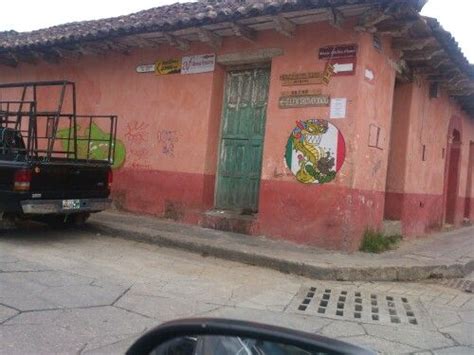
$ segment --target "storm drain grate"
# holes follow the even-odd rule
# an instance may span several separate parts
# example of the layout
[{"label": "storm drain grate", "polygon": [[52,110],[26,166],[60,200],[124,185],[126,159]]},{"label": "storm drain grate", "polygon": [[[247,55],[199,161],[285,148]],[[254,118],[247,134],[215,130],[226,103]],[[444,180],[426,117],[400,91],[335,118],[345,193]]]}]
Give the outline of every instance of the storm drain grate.
[{"label": "storm drain grate", "polygon": [[398,295],[383,294],[373,293],[369,291],[329,288],[313,286],[303,288],[299,293],[296,308],[298,312],[346,320],[350,319],[363,322],[376,323],[406,324],[419,325],[419,315],[420,311],[409,298]]}]

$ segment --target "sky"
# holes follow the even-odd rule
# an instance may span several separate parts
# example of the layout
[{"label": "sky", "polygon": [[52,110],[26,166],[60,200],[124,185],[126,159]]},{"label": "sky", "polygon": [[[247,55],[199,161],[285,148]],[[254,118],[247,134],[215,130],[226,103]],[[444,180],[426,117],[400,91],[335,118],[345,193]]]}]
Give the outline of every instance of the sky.
[{"label": "sky", "polygon": [[[69,22],[96,19],[123,15],[154,7],[177,2],[176,0],[117,0],[113,1],[97,0],[68,1],[62,0],[21,0],[11,1],[3,0],[0,24],[0,31],[5,30],[29,31]],[[473,22],[474,0],[429,0],[422,11],[423,15],[437,18],[445,29],[451,32],[459,43],[464,53],[470,62],[474,64],[474,41],[472,37],[474,33],[474,26]]]}]

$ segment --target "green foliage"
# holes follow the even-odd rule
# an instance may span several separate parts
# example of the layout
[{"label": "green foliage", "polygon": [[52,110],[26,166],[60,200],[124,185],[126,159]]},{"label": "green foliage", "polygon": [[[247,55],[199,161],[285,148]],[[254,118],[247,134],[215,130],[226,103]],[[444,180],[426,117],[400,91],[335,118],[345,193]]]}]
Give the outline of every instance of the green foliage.
[{"label": "green foliage", "polygon": [[317,178],[318,174],[317,172],[311,164],[307,164],[305,167],[306,171],[312,176],[316,178]]},{"label": "green foliage", "polygon": [[398,235],[394,235],[386,236],[379,232],[369,229],[365,231],[362,242],[360,247],[360,251],[372,253],[380,253],[389,250],[394,249],[398,245],[402,238],[402,236]]}]

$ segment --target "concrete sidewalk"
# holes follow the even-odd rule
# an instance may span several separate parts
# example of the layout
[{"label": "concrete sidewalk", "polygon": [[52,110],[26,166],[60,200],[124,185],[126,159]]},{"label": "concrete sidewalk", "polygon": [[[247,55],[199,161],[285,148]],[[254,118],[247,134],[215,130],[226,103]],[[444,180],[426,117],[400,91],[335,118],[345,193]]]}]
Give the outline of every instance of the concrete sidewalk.
[{"label": "concrete sidewalk", "polygon": [[98,214],[91,217],[89,227],[108,235],[152,243],[165,247],[177,248],[201,254],[268,268],[321,280],[360,281],[406,281],[436,278],[462,278],[474,270],[474,227],[466,227],[448,232],[435,234],[427,238],[402,243],[398,249],[380,254],[371,254],[358,252],[350,254],[294,244],[283,241],[214,230],[176,223],[168,220],[113,211]]}]

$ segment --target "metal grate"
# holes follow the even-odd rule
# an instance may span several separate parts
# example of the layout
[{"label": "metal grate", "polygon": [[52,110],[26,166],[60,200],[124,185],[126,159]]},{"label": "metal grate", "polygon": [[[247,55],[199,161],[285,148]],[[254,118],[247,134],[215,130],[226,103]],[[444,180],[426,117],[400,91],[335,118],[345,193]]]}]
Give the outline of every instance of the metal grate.
[{"label": "metal grate", "polygon": [[397,295],[373,293],[368,290],[360,290],[356,289],[312,286],[300,290],[294,309],[299,313],[312,314],[331,318],[374,323],[407,324],[418,325],[421,311],[416,301],[411,300],[407,297]]}]

